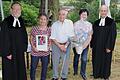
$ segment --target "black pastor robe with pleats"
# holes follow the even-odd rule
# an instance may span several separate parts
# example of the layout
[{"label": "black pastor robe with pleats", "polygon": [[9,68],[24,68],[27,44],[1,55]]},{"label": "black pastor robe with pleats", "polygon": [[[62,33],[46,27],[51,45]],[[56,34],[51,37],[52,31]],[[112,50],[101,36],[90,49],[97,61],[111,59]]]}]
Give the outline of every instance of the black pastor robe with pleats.
[{"label": "black pastor robe with pleats", "polygon": [[[109,78],[109,77],[111,73],[111,64],[112,56],[112,52],[114,49],[116,37],[117,32],[116,31],[116,25],[114,20],[108,17],[106,17],[105,20],[105,26],[99,26],[100,20],[100,19],[96,21],[95,22],[93,25],[93,34],[91,42],[92,52],[92,58],[93,70],[93,74],[94,78]],[[106,49],[110,49],[111,51],[109,54],[108,52],[107,54]]]},{"label": "black pastor robe with pleats", "polygon": [[[20,17],[18,18],[21,26],[20,28],[17,24],[14,28],[14,26],[11,25],[13,25],[14,17],[11,15],[9,16],[3,20],[1,24],[0,25],[1,29],[0,34],[0,50],[2,57],[2,76],[3,76],[2,80],[27,80],[26,71],[25,64],[24,53],[27,49],[28,40],[27,38],[27,34],[24,24],[24,19],[23,21],[22,17]],[[6,57],[11,54],[12,56],[12,60],[10,60]]]}]

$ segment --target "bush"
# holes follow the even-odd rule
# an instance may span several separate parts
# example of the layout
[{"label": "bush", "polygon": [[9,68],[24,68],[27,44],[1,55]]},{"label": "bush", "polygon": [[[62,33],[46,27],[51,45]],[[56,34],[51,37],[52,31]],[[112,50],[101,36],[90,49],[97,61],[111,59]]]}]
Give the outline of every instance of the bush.
[{"label": "bush", "polygon": [[[39,11],[39,9],[32,5],[26,4],[23,2],[21,2],[22,6],[22,16],[25,20],[26,27],[27,26],[29,26],[37,24],[37,18]],[[10,14],[9,10],[10,12],[10,7],[11,3],[8,1],[3,1],[3,5],[4,13],[5,17],[9,15]],[[9,7],[8,8],[8,6],[9,6]]]},{"label": "bush", "polygon": [[11,3],[8,1],[3,1],[3,8],[4,16],[7,17],[10,13],[10,7]]},{"label": "bush", "polygon": [[78,12],[74,11],[73,11],[69,13],[68,18],[74,22],[77,22],[75,21],[79,20],[79,16]]},{"label": "bush", "polygon": [[116,26],[119,31],[120,31],[120,23],[117,23]]},{"label": "bush", "polygon": [[79,18],[79,14],[78,13],[81,8],[85,8],[88,9],[88,10],[90,14],[88,17],[88,21],[92,22],[92,23],[97,19],[99,18],[99,2],[95,0],[93,1],[90,2],[90,3],[79,1],[67,4],[67,5],[71,6],[69,5],[72,5],[76,8],[71,12],[70,13],[68,17],[70,19],[74,22],[78,20]]},{"label": "bush", "polygon": [[32,5],[26,4],[22,2],[23,10],[23,17],[25,20],[27,26],[29,26],[37,24],[37,19],[39,11],[40,10]]}]

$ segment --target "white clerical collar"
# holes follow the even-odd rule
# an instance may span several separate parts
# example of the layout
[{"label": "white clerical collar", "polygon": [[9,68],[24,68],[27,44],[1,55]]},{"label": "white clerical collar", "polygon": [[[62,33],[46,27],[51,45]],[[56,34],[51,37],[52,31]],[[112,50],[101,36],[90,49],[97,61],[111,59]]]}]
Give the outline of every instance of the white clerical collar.
[{"label": "white clerical collar", "polygon": [[18,22],[18,26],[21,27],[20,23],[18,19],[19,18],[15,18],[14,16],[13,26],[16,27],[16,22]]},{"label": "white clerical collar", "polygon": [[101,18],[99,25],[100,26],[105,26],[105,18]]}]

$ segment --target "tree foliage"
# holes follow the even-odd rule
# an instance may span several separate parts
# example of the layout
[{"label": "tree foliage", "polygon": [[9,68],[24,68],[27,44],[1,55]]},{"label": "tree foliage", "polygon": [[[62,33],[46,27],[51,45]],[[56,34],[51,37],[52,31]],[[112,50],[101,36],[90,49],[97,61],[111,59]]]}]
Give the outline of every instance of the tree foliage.
[{"label": "tree foliage", "polygon": [[68,17],[69,18],[73,21],[75,21],[79,19],[79,14],[78,14],[80,9],[84,8],[88,9],[88,10],[90,14],[88,18],[90,22],[94,22],[97,18],[98,20],[99,15],[98,12],[99,6],[99,2],[95,0],[91,1],[91,0],[88,2],[87,0],[87,2],[84,0],[79,0],[75,1],[74,2],[72,1],[66,4],[67,5],[72,5],[76,8],[71,12],[70,13]]},{"label": "tree foliage", "polygon": [[[22,16],[25,20],[26,26],[28,26],[35,25],[37,22],[37,18],[39,10],[39,9],[34,6],[29,4],[25,4],[24,2],[21,2],[22,6]],[[3,8],[4,10],[4,14],[6,18],[10,13],[10,7],[11,3],[8,1],[4,1],[3,4],[4,4]]]},{"label": "tree foliage", "polygon": [[23,1],[22,3],[23,9],[23,18],[25,19],[26,23],[26,25],[30,26],[33,25],[37,24],[37,18],[39,13],[39,9],[32,5],[26,4],[25,5]]},{"label": "tree foliage", "polygon": [[117,4],[118,0],[112,0],[111,3],[110,10],[111,8],[111,13],[112,17],[117,21],[115,22],[119,22],[120,24],[120,9],[118,8],[117,7],[118,2]]},{"label": "tree foliage", "polygon": [[[99,0],[48,0],[48,5],[49,11],[50,9],[53,15],[53,20],[56,20],[58,15],[58,11],[60,6],[59,7],[59,2],[63,4],[62,5],[74,6],[74,10],[72,10],[68,16],[68,18],[72,20],[74,22],[78,20],[79,18],[79,14],[78,14],[80,9],[83,8],[89,9],[88,10],[90,14],[88,18],[89,21],[93,23],[97,18],[98,20],[99,14]],[[21,1],[23,9],[22,15],[25,20],[27,26],[29,26],[37,24],[37,17],[40,11],[41,11],[40,4],[41,6],[41,1],[43,0],[18,0]],[[118,0],[111,0],[111,4],[110,8],[112,17],[118,22],[120,23],[120,10],[118,9],[117,8],[117,4],[116,6]],[[9,15],[9,11],[10,1],[8,1],[4,0],[3,3],[4,7],[4,11],[5,17]]]},{"label": "tree foliage", "polygon": [[[69,18],[73,20],[74,21],[75,21],[79,18],[76,17],[76,15],[79,16],[75,13],[78,13],[81,8],[85,8],[89,10],[90,14],[89,17],[89,21],[92,22],[94,22],[97,18],[98,20],[99,14],[99,0],[68,0],[68,2],[63,5],[69,5],[70,6],[71,5],[75,7],[75,9],[70,13]],[[112,17],[116,20],[118,20],[120,16],[120,10],[118,9],[117,8],[117,1],[119,0],[111,0],[110,10],[111,12]]]},{"label": "tree foliage", "polygon": [[39,8],[40,4],[40,0],[19,0],[25,3],[26,4],[32,5],[36,7],[37,8]]}]

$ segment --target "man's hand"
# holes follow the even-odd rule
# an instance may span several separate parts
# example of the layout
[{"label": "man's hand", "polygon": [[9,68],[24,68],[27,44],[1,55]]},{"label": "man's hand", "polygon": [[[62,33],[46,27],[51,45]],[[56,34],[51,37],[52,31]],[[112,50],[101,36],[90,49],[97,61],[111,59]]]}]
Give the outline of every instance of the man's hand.
[{"label": "man's hand", "polygon": [[60,51],[66,52],[66,50],[65,45],[59,45],[59,48],[62,50]]},{"label": "man's hand", "polygon": [[106,52],[109,53],[112,51],[110,49],[106,49]]},{"label": "man's hand", "polygon": [[66,50],[65,45],[61,45],[60,43],[53,39],[52,41],[59,47],[62,52],[66,52]]},{"label": "man's hand", "polygon": [[11,55],[7,56],[7,59],[11,60],[12,59],[12,55],[10,54]]}]

